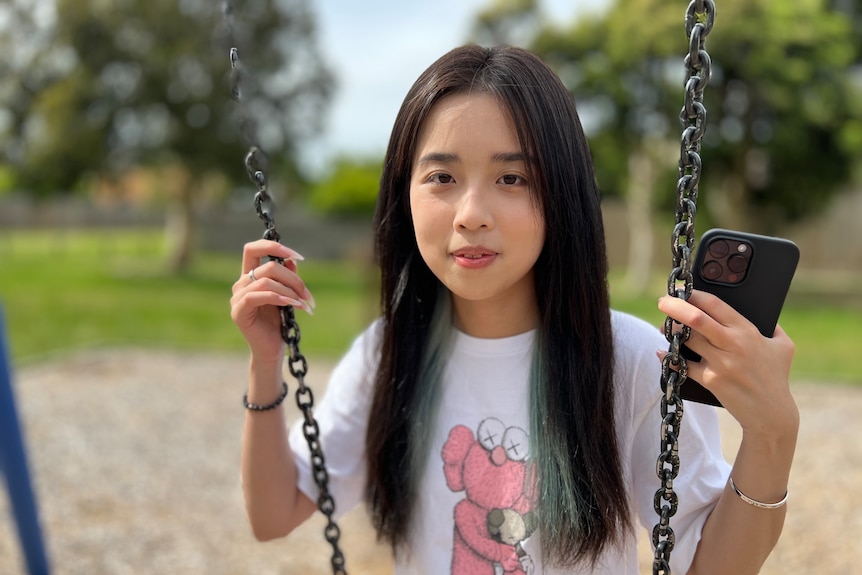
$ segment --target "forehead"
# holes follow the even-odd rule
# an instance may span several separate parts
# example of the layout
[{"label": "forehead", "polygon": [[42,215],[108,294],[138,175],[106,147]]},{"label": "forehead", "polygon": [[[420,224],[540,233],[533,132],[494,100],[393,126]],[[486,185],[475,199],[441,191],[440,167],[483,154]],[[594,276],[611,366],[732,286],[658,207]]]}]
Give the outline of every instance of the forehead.
[{"label": "forehead", "polygon": [[493,94],[483,93],[474,93],[456,94],[444,97],[433,105],[421,127],[416,145],[416,154],[431,147],[450,146],[486,146],[495,145],[506,151],[520,151],[520,146],[509,109]]}]

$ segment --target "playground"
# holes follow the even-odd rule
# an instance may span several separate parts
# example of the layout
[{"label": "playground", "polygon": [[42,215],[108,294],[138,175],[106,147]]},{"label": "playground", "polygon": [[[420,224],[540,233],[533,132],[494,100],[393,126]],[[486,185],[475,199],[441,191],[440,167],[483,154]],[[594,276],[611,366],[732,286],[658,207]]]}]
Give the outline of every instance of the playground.
[{"label": "playground", "polygon": [[[13,376],[52,572],[61,575],[120,574],[322,574],[331,572],[321,521],[311,521],[284,540],[268,543],[254,541],[244,515],[238,468],[242,411],[239,404],[246,380],[246,354],[105,349],[80,352],[23,367]],[[794,387],[802,418],[798,449],[791,478],[789,514],[783,537],[762,571],[763,575],[836,574],[853,573],[862,562],[862,442],[862,389],[796,381]],[[391,574],[388,548],[377,545],[362,508],[342,519],[342,539],[349,573]],[[0,497],[0,574],[22,574],[23,563],[5,497]],[[307,379],[319,397],[323,390],[331,362],[313,362]],[[735,424],[727,418],[722,420],[726,452],[733,454],[738,438]],[[643,540],[641,572],[649,572],[649,552]],[[294,421],[299,411],[291,405],[287,417]]]},{"label": "playground", "polygon": [[[0,106],[0,141],[6,143],[0,168],[0,307],[0,390],[0,469],[10,488],[0,496],[0,574],[330,573],[323,517],[315,517],[282,541],[255,542],[245,516],[239,473],[242,396],[248,384],[245,344],[227,319],[226,298],[237,273],[237,248],[259,232],[259,224],[234,205],[243,181],[238,158],[257,191],[255,207],[268,239],[278,240],[271,193],[287,190],[295,222],[278,219],[287,244],[312,257],[302,273],[325,305],[303,333],[303,348],[312,359],[307,384],[322,398],[334,359],[376,314],[377,282],[365,236],[378,187],[378,160],[345,156],[331,174],[316,173],[298,150],[319,131],[338,78],[317,50],[312,19],[301,12],[202,8],[206,3],[181,1],[174,13],[132,0],[123,15],[56,1],[53,17],[32,16],[26,2],[11,2],[0,18],[10,48]],[[715,225],[791,236],[804,255],[781,320],[798,349],[790,380],[801,415],[799,442],[789,486],[790,508],[783,536],[761,572],[770,575],[854,573],[862,561],[862,443],[860,342],[862,151],[858,80],[862,18],[848,3],[814,3],[725,1],[728,34],[705,48],[716,14],[712,0],[694,0],[674,26],[689,37],[684,87],[664,77],[669,55],[682,56],[684,45],[672,46],[659,5],[610,2],[607,12],[565,32],[541,23],[537,1],[514,13],[493,8],[476,13],[469,43],[524,44],[554,64],[581,109],[597,113],[587,131],[606,210],[626,206],[616,221],[606,215],[612,306],[658,325],[654,293],[689,293],[697,211],[699,232]],[[362,507],[341,518],[341,543],[350,573],[392,574],[391,550],[377,542]],[[664,419],[659,469],[675,474],[678,421]],[[669,280],[667,245],[653,240],[660,206],[666,218],[675,208]],[[728,414],[720,410],[724,450],[729,460],[737,451],[741,431]],[[285,309],[282,335],[296,360],[299,331]],[[682,99],[681,138],[667,129],[664,115]],[[640,547],[640,571],[650,572],[653,558],[644,530]],[[338,232],[331,234],[303,211],[308,204]],[[218,119],[232,116],[240,129],[231,141]],[[670,554],[673,536],[663,523],[659,552]],[[710,77],[710,136],[701,159]],[[765,531],[734,523],[749,544]],[[553,524],[583,510],[579,504],[550,517]],[[519,127],[519,160],[533,153]],[[349,27],[387,39],[354,17]],[[227,69],[229,93],[212,89]],[[297,75],[291,65],[300,53],[310,56]],[[666,369],[664,411],[674,391]],[[713,192],[697,205],[700,180]],[[243,35],[254,37],[259,49],[245,51]],[[272,451],[254,468],[269,473]],[[658,192],[670,188],[676,178],[676,202]],[[798,36],[794,20],[817,32]],[[241,270],[258,289],[252,265]],[[351,116],[364,116],[365,106],[353,105]],[[293,422],[300,414],[292,405],[285,416]],[[757,407],[781,404],[771,395]],[[159,31],[156,51],[149,28]],[[7,332],[13,353],[4,356]],[[310,250],[292,240],[307,237]],[[674,495],[667,478],[665,502]]]}]

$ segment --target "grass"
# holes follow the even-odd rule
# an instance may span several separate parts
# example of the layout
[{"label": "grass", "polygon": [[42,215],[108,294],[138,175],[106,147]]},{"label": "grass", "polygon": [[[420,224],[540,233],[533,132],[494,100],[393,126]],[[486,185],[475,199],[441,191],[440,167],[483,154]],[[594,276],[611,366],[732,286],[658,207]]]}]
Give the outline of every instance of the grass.
[{"label": "grass", "polygon": [[[850,278],[828,285],[806,277],[801,271],[794,280],[778,322],[794,341],[796,349],[791,375],[793,380],[858,384],[862,384],[862,366],[857,358],[862,349],[862,290],[858,286],[858,278]],[[656,308],[657,298],[664,293],[664,278],[658,278],[651,292],[654,296],[632,296],[622,286],[621,275],[611,274],[612,306],[642,318],[657,326],[661,326],[665,317]]]},{"label": "grass", "polygon": [[[243,353],[247,347],[229,317],[229,291],[239,272],[239,254],[202,253],[186,275],[169,275],[165,268],[161,231],[141,230],[66,231],[17,231],[0,233],[0,301],[4,308],[12,357],[18,363],[32,363],[57,354],[85,348],[143,347],[219,351]],[[862,349],[862,305],[807,290],[801,294],[791,293],[780,322],[798,345],[793,377],[799,379],[862,384],[862,366],[856,357]],[[373,271],[352,262],[302,262],[301,273],[313,291],[319,307],[314,317],[297,312],[302,334],[301,349],[308,356],[338,358],[358,333],[374,318],[377,306]],[[613,307],[637,315],[658,326],[664,319],[656,309],[656,300],[663,288],[657,282],[653,297],[627,295],[616,274],[611,277]]]},{"label": "grass", "polygon": [[[229,318],[230,288],[239,273],[239,254],[201,253],[188,273],[179,276],[166,273],[160,231],[110,231],[60,232],[17,231],[0,236],[0,301],[4,306],[12,356],[18,362],[33,362],[53,354],[84,348],[143,347],[245,351],[245,342]],[[302,264],[303,277],[313,287],[319,310],[313,318],[297,311],[302,337],[300,345],[304,354],[338,356],[345,350],[354,336],[371,320],[370,306],[362,304],[367,298],[369,273],[357,266],[327,262]]]}]

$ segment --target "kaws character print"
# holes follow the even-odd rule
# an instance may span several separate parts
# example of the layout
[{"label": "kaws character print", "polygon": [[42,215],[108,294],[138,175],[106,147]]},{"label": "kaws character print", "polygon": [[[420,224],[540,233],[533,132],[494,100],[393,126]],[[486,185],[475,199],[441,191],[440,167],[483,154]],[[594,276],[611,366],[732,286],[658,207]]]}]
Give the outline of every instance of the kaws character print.
[{"label": "kaws character print", "polygon": [[447,486],[454,492],[465,491],[465,498],[457,503],[454,510],[454,537],[451,573],[455,575],[533,575],[533,560],[523,549],[522,543],[536,529],[529,491],[533,481],[529,463],[529,437],[525,431],[517,427],[507,427],[498,418],[487,418],[478,425],[476,437],[467,426],[457,425],[451,430],[442,451]]}]

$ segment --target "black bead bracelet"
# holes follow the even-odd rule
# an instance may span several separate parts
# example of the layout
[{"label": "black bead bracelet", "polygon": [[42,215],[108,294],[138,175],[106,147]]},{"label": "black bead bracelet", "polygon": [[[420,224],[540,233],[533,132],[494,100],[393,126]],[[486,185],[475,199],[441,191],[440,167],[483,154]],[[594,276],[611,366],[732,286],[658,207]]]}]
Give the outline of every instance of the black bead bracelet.
[{"label": "black bead bracelet", "polygon": [[272,403],[265,405],[260,405],[249,403],[247,394],[243,394],[243,406],[247,409],[253,411],[266,411],[274,409],[280,405],[286,397],[288,393],[288,387],[285,381],[282,385],[282,391],[279,397]]}]

